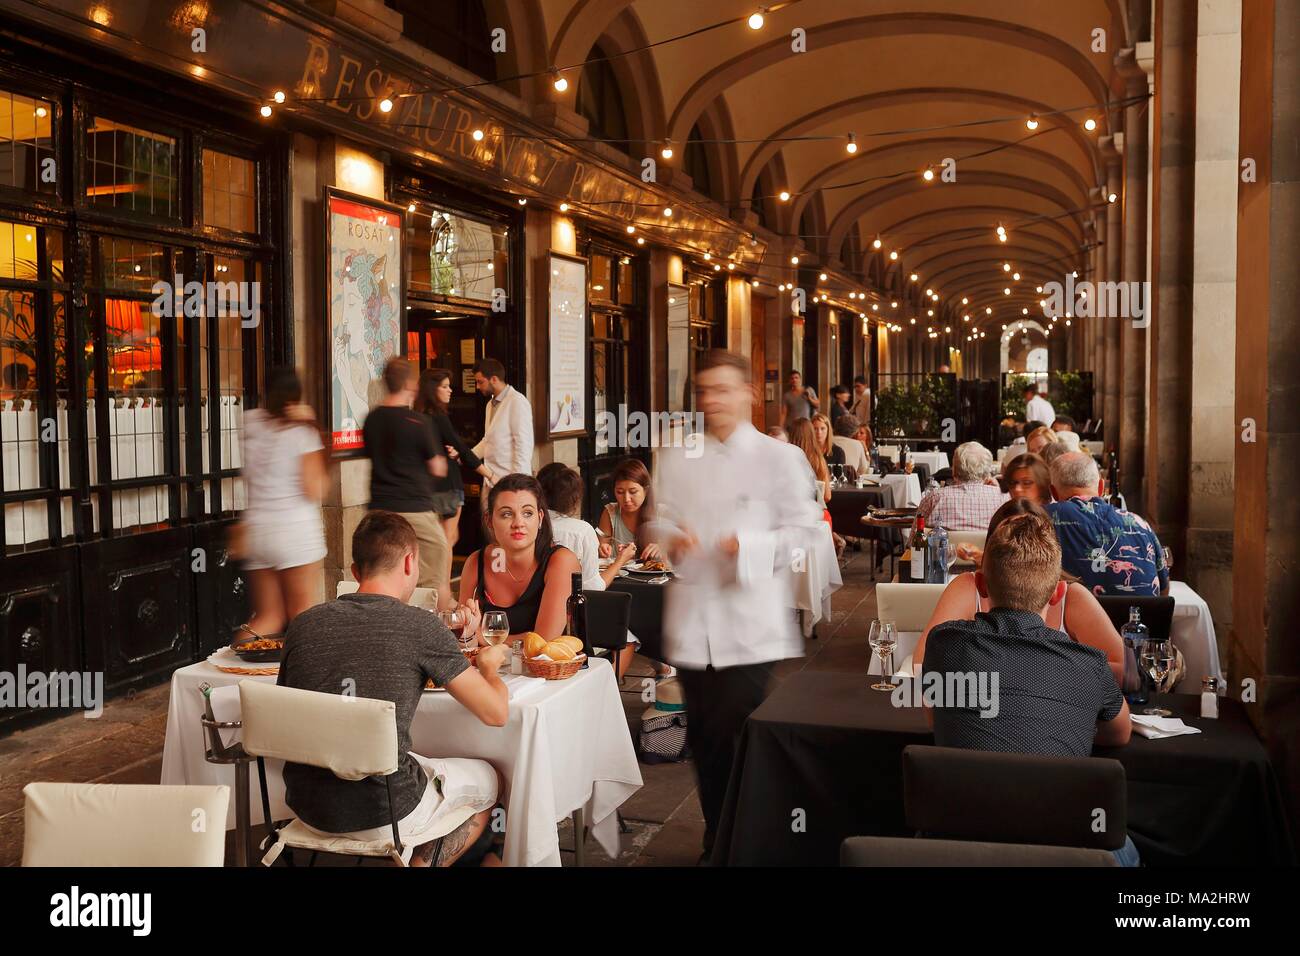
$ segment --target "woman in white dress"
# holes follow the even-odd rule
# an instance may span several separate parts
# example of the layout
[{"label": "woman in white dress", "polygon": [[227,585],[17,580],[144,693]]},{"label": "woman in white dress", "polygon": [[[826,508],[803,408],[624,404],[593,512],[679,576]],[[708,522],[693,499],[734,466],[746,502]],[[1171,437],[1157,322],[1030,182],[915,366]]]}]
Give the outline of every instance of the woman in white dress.
[{"label": "woman in white dress", "polygon": [[329,485],[324,448],[313,410],[301,402],[302,382],[293,368],[268,371],[265,408],[250,410],[244,417],[244,477],[248,502],[242,517],[243,538],[242,557],[251,584],[253,615],[236,633],[234,644],[282,633],[295,615],[317,603],[326,548],[320,506]]}]

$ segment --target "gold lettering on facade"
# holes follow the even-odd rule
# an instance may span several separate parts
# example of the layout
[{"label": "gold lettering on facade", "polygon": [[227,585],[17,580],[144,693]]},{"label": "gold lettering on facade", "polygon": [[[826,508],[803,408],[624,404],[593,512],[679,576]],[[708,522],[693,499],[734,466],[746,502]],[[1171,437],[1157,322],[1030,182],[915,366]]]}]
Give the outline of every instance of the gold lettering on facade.
[{"label": "gold lettering on facade", "polygon": [[348,113],[352,111],[353,105],[351,101],[340,103],[339,99],[345,95],[351,95],[357,77],[360,73],[361,61],[350,58],[345,54],[341,54],[342,61],[333,97],[327,104],[341,112]]},{"label": "gold lettering on facade", "polygon": [[361,121],[369,120],[376,110],[378,100],[390,92],[390,85],[386,81],[386,74],[382,69],[375,67],[368,71],[363,82],[364,89],[369,99],[360,104],[355,114],[356,118]]},{"label": "gold lettering on facade", "polygon": [[313,36],[308,36],[309,52],[304,64],[303,74],[298,85],[298,93],[303,96],[310,97],[319,93],[323,88],[323,77],[329,68],[329,50]]}]

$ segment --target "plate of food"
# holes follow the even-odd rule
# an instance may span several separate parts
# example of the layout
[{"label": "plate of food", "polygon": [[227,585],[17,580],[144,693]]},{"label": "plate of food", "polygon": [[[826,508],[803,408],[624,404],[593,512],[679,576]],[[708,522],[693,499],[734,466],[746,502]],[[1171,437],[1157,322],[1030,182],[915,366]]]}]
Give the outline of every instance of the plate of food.
[{"label": "plate of food", "polygon": [[261,663],[279,661],[283,652],[284,640],[276,638],[259,638],[233,647],[233,652],[242,660],[252,663]]},{"label": "plate of food", "polygon": [[426,681],[426,685],[423,689],[423,693],[429,693],[446,692],[448,688],[435,685],[431,677]]},{"label": "plate of food", "polygon": [[672,568],[666,561],[659,559],[642,561],[634,566],[630,564],[625,566],[630,573],[636,575],[656,577],[668,574],[675,574]]}]

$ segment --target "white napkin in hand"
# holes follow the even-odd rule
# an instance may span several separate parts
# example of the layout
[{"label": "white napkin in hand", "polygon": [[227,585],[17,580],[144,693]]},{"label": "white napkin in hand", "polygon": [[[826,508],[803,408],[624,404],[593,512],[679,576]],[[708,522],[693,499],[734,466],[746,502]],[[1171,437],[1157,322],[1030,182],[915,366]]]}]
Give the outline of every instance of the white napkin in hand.
[{"label": "white napkin in hand", "polygon": [[1131,714],[1132,728],[1134,732],[1149,739],[1159,739],[1187,734],[1196,734],[1201,733],[1201,729],[1185,724],[1181,718]]}]

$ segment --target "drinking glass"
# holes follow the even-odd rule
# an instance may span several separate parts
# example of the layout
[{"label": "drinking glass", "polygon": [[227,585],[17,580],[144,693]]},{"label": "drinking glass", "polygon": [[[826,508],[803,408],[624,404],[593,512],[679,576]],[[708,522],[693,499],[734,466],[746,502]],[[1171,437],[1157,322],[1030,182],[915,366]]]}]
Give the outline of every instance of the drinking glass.
[{"label": "drinking glass", "polygon": [[1173,559],[1173,553],[1171,548],[1167,546],[1163,546],[1162,551],[1165,565],[1171,574],[1172,573]]},{"label": "drinking glass", "polygon": [[[1175,660],[1173,644],[1170,640],[1154,641],[1149,640],[1143,643],[1140,663],[1151,684],[1151,690],[1155,693],[1164,693],[1169,692]],[[1167,717],[1172,716],[1172,712],[1168,709],[1156,706],[1150,706],[1143,709],[1143,714],[1152,716]]]},{"label": "drinking glass", "polygon": [[871,685],[872,689],[887,691],[895,689],[900,685],[892,681],[893,665],[893,652],[896,646],[896,622],[876,620],[870,625],[869,643],[881,661],[881,679]]},{"label": "drinking glass", "polygon": [[438,615],[441,621],[455,636],[462,652],[468,654],[476,644],[476,638],[474,634],[465,632],[465,626],[468,616],[462,607],[439,611]]},{"label": "drinking glass", "polygon": [[487,644],[493,646],[499,645],[505,642],[509,635],[509,623],[507,615],[504,611],[494,611],[486,611],[483,616],[483,630],[484,638]]}]

